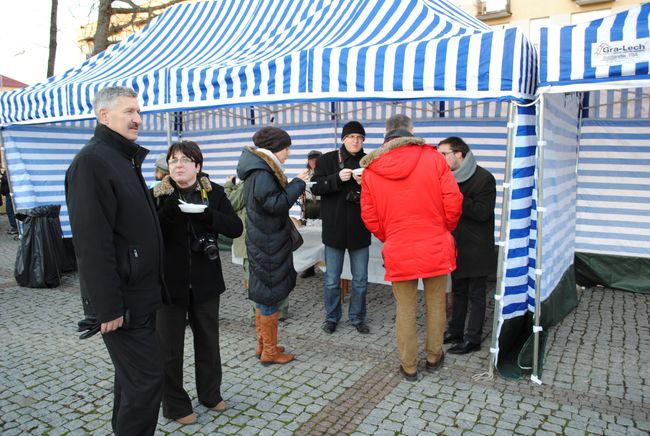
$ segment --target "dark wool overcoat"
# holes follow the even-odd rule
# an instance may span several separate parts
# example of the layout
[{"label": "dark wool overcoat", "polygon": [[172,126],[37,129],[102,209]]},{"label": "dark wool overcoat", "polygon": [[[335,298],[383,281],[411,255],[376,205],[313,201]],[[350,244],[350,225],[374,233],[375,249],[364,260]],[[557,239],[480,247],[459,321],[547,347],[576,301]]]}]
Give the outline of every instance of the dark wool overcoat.
[{"label": "dark wool overcoat", "polygon": [[357,249],[368,247],[371,242],[371,236],[362,219],[360,202],[353,202],[349,200],[350,191],[358,192],[360,201],[361,186],[353,178],[345,182],[341,181],[338,174],[344,168],[355,169],[360,168],[360,160],[366,155],[362,149],[355,155],[349,154],[343,145],[339,149],[323,154],[318,160],[311,181],[316,182],[311,188],[312,194],[321,196],[322,241],[325,245],[339,249]]},{"label": "dark wool overcoat", "polygon": [[237,170],[237,176],[244,181],[246,212],[246,244],[248,255],[250,272],[249,285],[249,298],[257,303],[269,306],[275,305],[288,296],[296,282],[296,272],[293,266],[292,244],[290,235],[292,223],[287,213],[305,189],[306,183],[296,177],[289,183],[281,168],[267,155],[251,147],[245,147],[240,158]]},{"label": "dark wool overcoat", "polygon": [[483,277],[492,274],[495,269],[496,261],[494,235],[494,211],[496,195],[496,180],[490,172],[478,165],[475,172],[467,181],[457,184],[463,196],[462,214],[457,227],[453,233],[458,253],[456,262],[457,268],[452,274],[453,278]]},{"label": "dark wool overcoat", "polygon": [[164,292],[162,272],[163,245],[161,232],[153,203],[141,173],[141,164],[149,151],[101,124],[97,124],[93,138],[76,155],[66,173],[65,182],[66,199],[77,260],[84,313],[96,316],[99,322],[107,322],[123,316],[128,311],[132,317],[151,314],[162,301]]},{"label": "dark wool overcoat", "polygon": [[[225,286],[220,258],[211,260],[204,252],[192,250],[192,245],[199,237],[211,234],[216,238],[220,233],[233,239],[241,235],[243,226],[227,198],[223,187],[211,182],[206,175],[201,173],[195,188],[189,196],[183,197],[186,202],[209,205],[203,213],[191,214],[182,212],[179,207],[179,189],[169,175],[151,190],[158,213],[164,241],[165,253],[164,259],[166,284],[173,304],[186,306],[190,304],[190,295],[192,304],[199,304],[215,298],[225,291]],[[202,198],[202,189],[208,199]]]}]

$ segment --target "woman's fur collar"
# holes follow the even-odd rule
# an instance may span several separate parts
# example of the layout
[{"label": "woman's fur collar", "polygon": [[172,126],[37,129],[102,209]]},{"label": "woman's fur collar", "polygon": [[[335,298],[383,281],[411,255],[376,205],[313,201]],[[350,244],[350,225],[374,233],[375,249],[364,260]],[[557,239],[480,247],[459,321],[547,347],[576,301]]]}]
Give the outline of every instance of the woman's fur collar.
[{"label": "woman's fur collar", "polygon": [[[170,195],[174,193],[176,189],[174,184],[172,184],[172,178],[168,175],[162,179],[162,181],[153,188],[153,194],[155,198],[166,195]],[[207,175],[201,172],[198,177],[199,183],[196,184],[196,190],[199,191],[203,189],[208,192],[212,191],[212,187],[209,179]]]},{"label": "woman's fur collar", "polygon": [[275,176],[283,189],[288,185],[288,180],[281,167],[272,159],[269,156],[253,147],[249,146],[244,147],[249,151],[263,160],[272,169]]},{"label": "woman's fur collar", "polygon": [[379,148],[373,151],[362,158],[360,162],[360,166],[364,168],[368,167],[373,160],[388,152],[392,150],[403,146],[412,145],[426,145],[424,138],[410,137],[399,137],[388,141]]}]

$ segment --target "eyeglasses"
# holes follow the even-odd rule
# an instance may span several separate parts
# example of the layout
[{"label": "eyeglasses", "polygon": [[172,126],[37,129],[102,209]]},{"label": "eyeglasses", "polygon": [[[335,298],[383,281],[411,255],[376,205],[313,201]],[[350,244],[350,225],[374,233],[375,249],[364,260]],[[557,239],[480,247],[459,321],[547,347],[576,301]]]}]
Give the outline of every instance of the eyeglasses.
[{"label": "eyeglasses", "polygon": [[168,162],[169,165],[174,165],[180,163],[185,165],[193,162],[190,158],[186,157],[180,157],[182,158],[178,158],[170,159]]},{"label": "eyeglasses", "polygon": [[443,156],[447,156],[447,155],[455,153],[454,151],[445,151],[447,152],[440,151],[440,152]]}]

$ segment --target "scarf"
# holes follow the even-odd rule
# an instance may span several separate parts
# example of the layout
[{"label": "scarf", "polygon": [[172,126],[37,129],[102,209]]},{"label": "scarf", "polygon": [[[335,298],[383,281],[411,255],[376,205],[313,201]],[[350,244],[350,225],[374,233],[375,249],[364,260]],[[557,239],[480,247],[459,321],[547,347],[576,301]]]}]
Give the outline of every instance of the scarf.
[{"label": "scarf", "polygon": [[453,172],[453,174],[458,184],[466,181],[473,176],[477,168],[477,164],[474,156],[471,150],[466,155],[460,167]]},{"label": "scarf", "polygon": [[269,150],[264,148],[259,147],[255,149],[255,150],[260,152],[268,156],[276,163],[279,168],[284,169],[282,164],[279,160],[275,155],[274,153]]}]

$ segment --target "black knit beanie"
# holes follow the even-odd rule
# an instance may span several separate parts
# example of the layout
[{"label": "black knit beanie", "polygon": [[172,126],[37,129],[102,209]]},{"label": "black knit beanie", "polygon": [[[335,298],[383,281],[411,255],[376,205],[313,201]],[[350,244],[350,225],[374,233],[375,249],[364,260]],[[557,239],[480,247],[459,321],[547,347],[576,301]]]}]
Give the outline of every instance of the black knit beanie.
[{"label": "black knit beanie", "polygon": [[291,139],[288,133],[282,129],[275,127],[268,126],[262,128],[255,133],[253,137],[253,143],[258,147],[267,149],[273,153],[278,152],[290,146],[291,144]]},{"label": "black knit beanie", "polygon": [[365,130],[361,123],[357,121],[350,121],[344,125],[341,136],[342,141],[347,135],[354,134],[359,134],[365,138],[366,134]]}]

